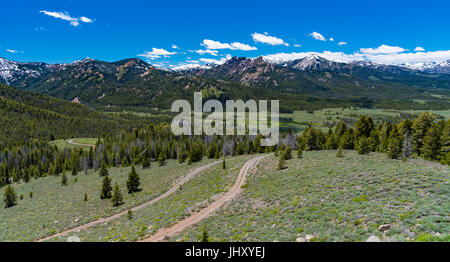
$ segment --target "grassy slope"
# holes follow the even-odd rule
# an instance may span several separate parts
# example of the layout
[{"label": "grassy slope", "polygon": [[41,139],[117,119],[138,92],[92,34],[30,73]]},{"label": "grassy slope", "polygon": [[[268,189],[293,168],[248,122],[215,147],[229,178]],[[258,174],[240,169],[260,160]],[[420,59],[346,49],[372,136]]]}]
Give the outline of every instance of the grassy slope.
[{"label": "grassy slope", "polygon": [[[110,200],[100,200],[99,196],[102,178],[98,176],[97,172],[89,171],[88,176],[81,172],[75,177],[68,173],[69,185],[65,187],[60,186],[61,177],[48,177],[32,180],[28,183],[23,183],[14,186],[18,197],[22,194],[25,198],[19,201],[18,205],[7,209],[0,207],[0,241],[27,241],[39,238],[77,226],[104,216],[114,214],[152,199],[168,190],[175,181],[197,167],[208,163],[212,160],[205,160],[188,167],[187,163],[179,165],[177,161],[168,161],[167,166],[159,167],[155,162],[150,169],[143,170],[139,167],[136,169],[141,178],[141,185],[142,191],[134,194],[133,196],[126,193],[126,181],[130,168],[110,168],[110,176],[114,185],[118,181],[124,197],[124,204],[118,207],[113,208]],[[88,202],[84,202],[84,193],[88,194]],[[29,197],[29,191],[33,191],[33,199]],[[75,184],[74,178],[78,180]]]},{"label": "grassy slope", "polygon": [[[417,240],[422,240],[438,232],[442,235],[442,239],[449,239],[450,225],[450,189],[449,182],[450,168],[439,164],[418,159],[406,162],[388,159],[384,154],[372,153],[368,156],[361,156],[349,151],[345,152],[345,157],[336,159],[334,151],[305,152],[303,160],[294,159],[287,161],[288,168],[281,171],[276,171],[277,159],[273,156],[262,161],[256,174],[250,176],[247,190],[213,216],[171,240],[179,239],[197,241],[202,227],[206,226],[211,238],[216,241],[294,241],[299,237],[304,237],[308,234],[314,235],[316,241],[364,241],[371,235],[376,235],[385,241],[394,240],[404,241],[407,237]],[[384,235],[376,229],[381,224],[391,224],[392,228]]]},{"label": "grassy slope", "polygon": [[140,210],[133,212],[133,217],[130,221],[126,216],[114,220],[104,224],[99,224],[77,233],[73,233],[59,239],[52,239],[52,241],[64,241],[71,236],[76,236],[80,237],[81,241],[134,241],[145,235],[154,233],[157,229],[172,225],[192,212],[197,210],[205,206],[216,197],[220,194],[224,192],[233,185],[241,167],[249,159],[255,157],[255,155],[245,155],[231,158],[227,160],[227,168],[224,170],[220,164],[200,173],[195,177],[186,183],[175,193],[151,206],[148,206]]}]

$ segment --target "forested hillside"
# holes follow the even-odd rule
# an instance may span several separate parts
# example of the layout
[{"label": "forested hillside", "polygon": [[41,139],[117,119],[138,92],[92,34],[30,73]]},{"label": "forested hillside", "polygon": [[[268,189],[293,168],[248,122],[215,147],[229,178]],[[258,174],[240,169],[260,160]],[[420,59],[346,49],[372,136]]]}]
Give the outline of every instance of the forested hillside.
[{"label": "forested hillside", "polygon": [[39,139],[48,140],[57,138],[84,137],[97,136],[107,132],[110,133],[115,133],[122,129],[126,130],[134,126],[139,126],[139,122],[132,119],[132,116],[117,116],[105,114],[91,109],[84,105],[73,103],[39,94],[22,91],[0,84],[0,145],[4,146],[7,144],[21,144],[26,141],[32,139]]}]

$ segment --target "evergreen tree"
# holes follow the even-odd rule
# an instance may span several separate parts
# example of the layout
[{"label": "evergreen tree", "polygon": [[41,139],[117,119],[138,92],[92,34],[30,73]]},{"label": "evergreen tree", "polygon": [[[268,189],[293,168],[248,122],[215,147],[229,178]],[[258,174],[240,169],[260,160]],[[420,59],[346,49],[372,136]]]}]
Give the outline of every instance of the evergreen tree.
[{"label": "evergreen tree", "polygon": [[88,201],[88,197],[86,192],[84,195],[84,201],[87,202]]},{"label": "evergreen tree", "polygon": [[292,149],[289,145],[288,148],[287,146],[283,153],[283,158],[286,160],[292,159]]},{"label": "evergreen tree", "polygon": [[393,124],[392,125],[391,130],[388,142],[388,152],[387,150],[388,156],[392,159],[397,159],[401,157],[402,151],[402,145],[403,139],[400,133],[399,133],[397,125]]},{"label": "evergreen tree", "polygon": [[5,208],[8,208],[13,206],[17,204],[17,197],[14,188],[10,185],[8,185],[5,190],[3,200]]},{"label": "evergreen tree", "polygon": [[337,149],[336,156],[337,157],[343,157],[344,156],[343,152],[342,147],[340,147]]},{"label": "evergreen tree", "polygon": [[413,151],[412,146],[411,137],[408,131],[405,132],[404,136],[402,150],[402,159],[405,160],[410,159],[412,156]]},{"label": "evergreen tree", "polygon": [[286,167],[284,166],[285,160],[284,158],[281,154],[278,162],[278,166],[277,169],[280,170],[284,169]]},{"label": "evergreen tree", "polygon": [[102,199],[111,198],[111,193],[112,189],[111,184],[111,180],[107,175],[103,177],[101,193],[100,194],[100,198]]},{"label": "evergreen tree", "polygon": [[128,209],[127,216],[130,221],[133,217],[133,214],[131,209]]},{"label": "evergreen tree", "polygon": [[447,152],[446,155],[442,156],[441,159],[441,163],[445,165],[449,165],[450,167],[450,152]]},{"label": "evergreen tree", "polygon": [[114,190],[113,195],[111,200],[114,207],[121,205],[123,203],[123,199],[122,195],[120,191],[120,188],[117,182],[114,187]]},{"label": "evergreen tree", "polygon": [[160,167],[161,166],[165,165],[166,157],[166,155],[162,152],[161,151],[158,157],[158,162]]},{"label": "evergreen tree", "polygon": [[78,173],[77,166],[75,165],[73,165],[71,174],[73,175],[71,176],[76,176]]},{"label": "evergreen tree", "polygon": [[149,168],[151,165],[150,157],[146,156],[144,156],[144,158],[142,162],[142,168],[145,169]]},{"label": "evergreen tree", "polygon": [[362,155],[364,155],[370,152],[370,147],[368,139],[364,136],[362,136],[359,140],[357,148],[358,153]]},{"label": "evergreen tree", "polygon": [[139,187],[140,183],[140,179],[139,176],[136,171],[134,166],[132,166],[131,171],[128,176],[127,186],[128,192],[129,194],[140,191]]},{"label": "evergreen tree", "polygon": [[369,117],[370,118],[366,118],[366,116],[362,115],[356,122],[354,126],[355,130],[354,133],[356,141],[357,140],[362,137],[368,137],[370,136],[370,132],[373,130],[374,126],[373,120]]},{"label": "evergreen tree", "polygon": [[354,142],[353,129],[347,129],[341,137],[340,140],[339,147],[343,148],[341,149],[346,149],[353,150],[354,148]]},{"label": "evergreen tree", "polygon": [[223,169],[226,169],[226,162],[224,161],[226,161],[225,158],[226,157],[223,157],[222,166]]},{"label": "evergreen tree", "polygon": [[24,169],[24,174],[23,179],[25,183],[28,183],[30,180],[30,176],[29,171],[28,169]]},{"label": "evergreen tree", "polygon": [[68,182],[67,176],[65,172],[61,175],[61,185],[63,186],[67,186]]},{"label": "evergreen tree", "polygon": [[415,119],[413,124],[411,128],[412,133],[411,133],[413,145],[413,149],[415,153],[420,154],[420,150],[423,146],[423,140],[427,132],[427,131],[431,126],[435,118],[434,114],[428,112],[424,112],[416,119]]},{"label": "evergreen tree", "polygon": [[379,141],[378,152],[387,152],[388,150],[389,143],[389,139],[391,131],[392,125],[391,125],[386,121],[382,124],[380,132]]},{"label": "evergreen tree", "polygon": [[440,134],[438,129],[436,126],[432,126],[427,131],[425,136],[422,141],[423,146],[422,147],[420,151],[421,151],[421,156],[425,158],[426,159],[432,160],[436,160],[438,157],[440,153],[441,148],[440,139]]},{"label": "evergreen tree", "polygon": [[209,236],[207,231],[205,227],[202,230],[202,232],[200,238],[200,242],[209,242]]},{"label": "evergreen tree", "polygon": [[303,154],[303,151],[301,147],[299,146],[297,149],[297,157],[298,159],[302,158]]},{"label": "evergreen tree", "polygon": [[100,169],[99,174],[100,177],[105,177],[109,175],[109,173],[105,163],[103,162]]},{"label": "evergreen tree", "polygon": [[445,161],[446,158],[450,152],[450,118],[446,123],[442,131],[441,137],[440,139],[441,145],[441,149],[440,156],[441,154],[441,159]]}]

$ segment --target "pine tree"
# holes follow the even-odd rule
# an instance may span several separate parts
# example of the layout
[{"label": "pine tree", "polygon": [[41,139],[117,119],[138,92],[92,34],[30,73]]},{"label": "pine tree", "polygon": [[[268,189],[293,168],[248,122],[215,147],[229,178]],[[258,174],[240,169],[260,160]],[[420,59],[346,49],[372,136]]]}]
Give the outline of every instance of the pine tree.
[{"label": "pine tree", "polygon": [[109,173],[105,163],[103,162],[100,169],[99,174],[100,177],[103,177],[108,176]]},{"label": "pine tree", "polygon": [[114,207],[121,205],[123,202],[122,194],[121,194],[119,185],[116,182],[114,189],[113,195],[111,200]]},{"label": "pine tree", "polygon": [[23,179],[25,183],[28,183],[30,180],[30,174],[28,169],[26,169],[25,168],[24,173]]},{"label": "pine tree", "polygon": [[158,157],[158,162],[160,166],[163,166],[165,163],[166,159],[166,155],[162,152],[161,151]]},{"label": "pine tree", "polygon": [[425,136],[422,141],[423,146],[422,147],[420,151],[421,151],[421,156],[425,158],[426,159],[432,160],[436,160],[440,153],[441,148],[440,139],[440,134],[438,129],[436,126],[432,126],[427,131]]},{"label": "pine tree", "polygon": [[392,159],[397,159],[401,157],[402,151],[402,144],[403,140],[401,134],[399,133],[397,125],[393,124],[390,133],[387,151],[388,156]]},{"label": "pine tree", "polygon": [[423,140],[426,134],[428,129],[430,128],[432,124],[435,119],[435,115],[431,113],[427,112],[423,112],[418,118],[414,120],[414,122],[411,127],[411,133],[413,145],[413,149],[415,153],[419,154],[421,153],[420,151],[423,146]]},{"label": "pine tree", "polygon": [[359,140],[357,148],[358,153],[362,155],[364,155],[370,152],[370,147],[368,139],[364,136],[362,136]]},{"label": "pine tree", "polygon": [[134,166],[132,166],[131,171],[128,176],[127,186],[128,192],[129,194],[140,191],[139,189],[140,181],[139,175],[137,173]]},{"label": "pine tree", "polygon": [[226,157],[223,157],[222,166],[223,169],[226,169],[226,162],[224,161],[226,161],[225,158]]},{"label": "pine tree", "polygon": [[31,190],[29,194],[30,199],[34,198],[33,197],[33,192]]},{"label": "pine tree", "polygon": [[406,131],[406,133],[404,135],[402,151],[402,159],[405,160],[410,159],[412,156],[413,151],[412,147],[411,136],[410,136],[408,131]]},{"label": "pine tree", "polygon": [[442,131],[441,137],[440,142],[441,140],[441,151],[440,153],[441,157],[441,161],[442,159],[444,163],[450,152],[450,118],[446,123]]},{"label": "pine tree", "polygon": [[336,156],[337,157],[343,157],[344,156],[343,152],[342,147],[340,147],[337,149]]},{"label": "pine tree", "polygon": [[68,182],[67,176],[65,172],[63,172],[63,174],[61,176],[61,185],[63,186],[67,186]]},{"label": "pine tree", "polygon": [[299,146],[297,149],[297,158],[299,159],[303,157],[303,151],[301,147]]},{"label": "pine tree", "polygon": [[285,168],[284,163],[285,161],[283,157],[282,156],[281,154],[278,162],[278,166],[277,169],[280,170],[284,169]]},{"label": "pine tree", "polygon": [[127,216],[130,221],[133,217],[133,214],[131,209],[128,209]]},{"label": "pine tree", "polygon": [[149,168],[151,165],[150,157],[146,156],[145,155],[142,163],[142,168],[145,169]]},{"label": "pine tree", "polygon": [[200,238],[200,242],[209,242],[209,236],[207,231],[205,227],[202,230],[202,232]]},{"label": "pine tree", "polygon": [[17,204],[17,197],[14,188],[10,185],[8,185],[5,190],[3,200],[5,208],[8,208],[13,206]]},{"label": "pine tree", "polygon": [[71,174],[73,175],[71,176],[76,176],[78,173],[77,166],[75,165],[73,165]]},{"label": "pine tree", "polygon": [[101,193],[100,194],[100,198],[102,199],[111,198],[111,193],[112,189],[111,184],[111,180],[107,175],[103,177]]},{"label": "pine tree", "polygon": [[86,192],[84,195],[84,201],[87,202],[88,201],[88,197]]},{"label": "pine tree", "polygon": [[283,156],[285,160],[293,159],[292,158],[292,148],[289,146],[287,146],[283,154],[285,155]]}]

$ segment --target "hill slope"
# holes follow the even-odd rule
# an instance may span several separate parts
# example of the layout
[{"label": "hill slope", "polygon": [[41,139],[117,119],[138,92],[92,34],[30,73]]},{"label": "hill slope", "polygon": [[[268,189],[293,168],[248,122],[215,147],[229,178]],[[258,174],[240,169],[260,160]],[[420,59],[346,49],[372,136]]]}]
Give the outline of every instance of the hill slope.
[{"label": "hill slope", "polygon": [[[287,169],[276,170],[278,158],[272,156],[262,160],[255,172],[248,177],[248,182],[242,194],[208,218],[168,241],[198,241],[202,228],[206,227],[212,241],[285,241],[294,242],[299,238],[305,239],[307,235],[313,235],[312,241],[365,241],[372,235],[379,237],[383,241],[414,241],[449,240],[448,206],[450,189],[447,182],[450,174],[450,167],[419,159],[404,161],[388,159],[385,155],[377,153],[362,156],[352,151],[346,151],[344,157],[337,158],[334,151],[312,151],[305,153],[304,158],[287,160]],[[384,234],[378,229],[381,224],[387,224],[391,227]]]},{"label": "hill slope", "polygon": [[84,105],[73,103],[43,95],[22,91],[0,84],[0,143],[18,143],[32,138],[49,139],[52,134],[55,138],[95,136],[108,131],[114,132],[131,126],[132,122],[124,118],[109,115],[90,109]]}]

